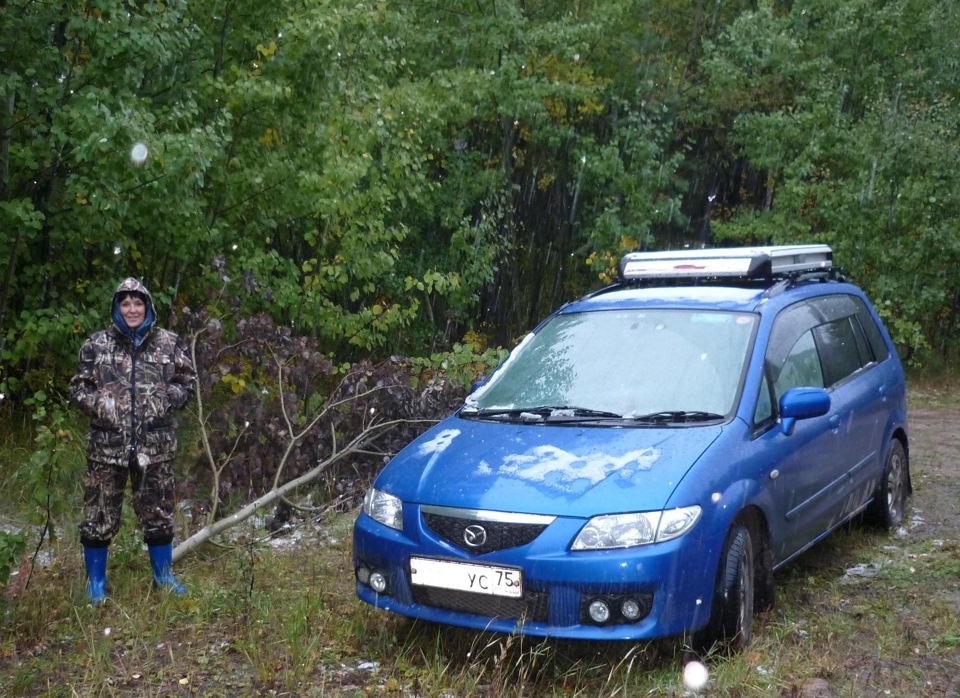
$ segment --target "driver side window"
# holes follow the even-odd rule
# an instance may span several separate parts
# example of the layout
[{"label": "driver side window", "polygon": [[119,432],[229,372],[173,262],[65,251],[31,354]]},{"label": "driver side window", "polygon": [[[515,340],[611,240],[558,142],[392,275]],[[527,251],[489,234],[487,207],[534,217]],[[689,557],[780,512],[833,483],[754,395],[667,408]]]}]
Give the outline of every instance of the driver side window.
[{"label": "driver side window", "polygon": [[823,322],[821,315],[807,303],[800,302],[784,310],[776,320],[765,355],[764,373],[753,417],[754,433],[759,434],[775,422],[779,415],[778,402],[790,388],[803,387],[825,388],[822,364],[813,330]]},{"label": "driver side window", "polygon": [[823,375],[820,361],[812,331],[807,331],[797,341],[787,355],[774,386],[775,399],[778,403],[782,395],[790,389],[797,387],[809,387],[820,388],[824,387]]}]

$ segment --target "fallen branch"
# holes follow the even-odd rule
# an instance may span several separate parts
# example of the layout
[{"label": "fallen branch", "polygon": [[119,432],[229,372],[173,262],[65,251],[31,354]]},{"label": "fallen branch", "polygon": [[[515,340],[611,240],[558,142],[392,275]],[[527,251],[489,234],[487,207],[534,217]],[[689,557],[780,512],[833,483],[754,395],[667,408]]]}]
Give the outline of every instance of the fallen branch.
[{"label": "fallen branch", "polygon": [[274,488],[230,515],[209,523],[177,546],[173,552],[173,561],[176,562],[197,549],[218,535],[248,519],[259,510],[272,505],[296,489],[313,481],[334,463],[349,455],[360,452],[364,443],[377,438],[390,429],[400,424],[415,424],[434,423],[435,420],[395,420],[371,425],[358,435],[344,448],[320,462],[317,466],[300,476]]}]

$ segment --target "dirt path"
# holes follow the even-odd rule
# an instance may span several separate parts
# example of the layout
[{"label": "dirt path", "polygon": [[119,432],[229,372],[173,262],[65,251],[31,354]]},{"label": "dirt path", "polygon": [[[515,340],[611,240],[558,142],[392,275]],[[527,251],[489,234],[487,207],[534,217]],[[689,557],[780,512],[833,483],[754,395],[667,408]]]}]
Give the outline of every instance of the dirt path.
[{"label": "dirt path", "polygon": [[924,537],[954,539],[960,537],[960,409],[949,409],[914,406],[909,408],[908,414],[910,441],[910,461],[914,491],[907,523],[910,532]]}]

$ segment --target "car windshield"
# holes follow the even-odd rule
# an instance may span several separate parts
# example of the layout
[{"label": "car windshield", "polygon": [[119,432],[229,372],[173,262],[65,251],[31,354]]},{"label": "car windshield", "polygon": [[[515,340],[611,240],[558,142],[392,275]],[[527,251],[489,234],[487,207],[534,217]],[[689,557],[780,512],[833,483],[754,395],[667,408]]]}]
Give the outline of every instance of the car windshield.
[{"label": "car windshield", "polygon": [[634,309],[565,314],[556,316],[522,342],[489,381],[467,399],[463,415],[509,415],[533,420],[547,413],[581,419],[621,418],[660,422],[688,422],[722,418],[733,410],[757,317],[748,313],[675,309],[664,310]]}]

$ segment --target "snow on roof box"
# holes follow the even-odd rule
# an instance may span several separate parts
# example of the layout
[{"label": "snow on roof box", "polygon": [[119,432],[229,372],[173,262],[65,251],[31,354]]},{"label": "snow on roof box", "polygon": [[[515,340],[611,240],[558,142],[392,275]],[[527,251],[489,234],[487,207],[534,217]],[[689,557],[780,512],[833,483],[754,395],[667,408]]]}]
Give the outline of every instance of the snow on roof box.
[{"label": "snow on roof box", "polygon": [[695,279],[725,277],[767,279],[794,274],[828,270],[832,268],[832,250],[828,245],[818,244],[731,248],[628,253],[620,261],[620,278],[624,281],[644,279]]}]

